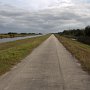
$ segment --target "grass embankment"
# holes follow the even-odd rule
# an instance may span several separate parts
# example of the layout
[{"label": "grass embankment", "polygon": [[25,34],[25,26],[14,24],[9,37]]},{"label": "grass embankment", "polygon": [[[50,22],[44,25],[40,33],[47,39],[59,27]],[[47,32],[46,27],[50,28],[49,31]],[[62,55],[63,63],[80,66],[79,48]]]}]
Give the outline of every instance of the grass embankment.
[{"label": "grass embankment", "polygon": [[28,39],[19,40],[11,42],[4,43],[0,43],[0,75],[4,73],[9,70],[10,70],[11,67],[19,62],[29,54],[30,54],[31,51],[39,45],[51,35],[44,35],[46,36],[42,36]]},{"label": "grass embankment", "polygon": [[82,66],[84,70],[87,70],[90,74],[90,45],[87,45],[74,40],[73,40],[70,38],[62,37],[64,36],[55,35],[58,39],[70,52],[78,59],[81,64],[81,66]]}]

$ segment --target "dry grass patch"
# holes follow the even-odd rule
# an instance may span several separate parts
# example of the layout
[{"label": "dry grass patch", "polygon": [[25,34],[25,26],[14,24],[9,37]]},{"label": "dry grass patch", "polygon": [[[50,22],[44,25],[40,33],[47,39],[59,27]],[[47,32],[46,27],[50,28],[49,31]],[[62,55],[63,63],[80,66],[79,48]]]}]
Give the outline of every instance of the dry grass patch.
[{"label": "dry grass patch", "polygon": [[84,70],[87,70],[90,74],[90,45],[87,45],[74,40],[73,40],[70,38],[62,37],[64,36],[55,35],[58,39],[70,52],[78,59],[82,66]]}]

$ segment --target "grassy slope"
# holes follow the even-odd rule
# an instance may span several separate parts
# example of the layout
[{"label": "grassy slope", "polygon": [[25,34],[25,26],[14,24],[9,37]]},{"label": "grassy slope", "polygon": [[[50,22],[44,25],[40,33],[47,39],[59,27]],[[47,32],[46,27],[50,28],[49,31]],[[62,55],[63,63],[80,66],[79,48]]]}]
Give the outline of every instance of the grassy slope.
[{"label": "grassy slope", "polygon": [[77,41],[75,41],[69,38],[64,37],[57,35],[55,35],[64,46],[77,58],[80,62],[84,70],[87,70],[90,74],[90,46],[79,42]]},{"label": "grassy slope", "polygon": [[46,36],[42,36],[40,37],[27,39],[14,41],[13,42],[1,43],[0,44],[0,75],[4,73],[9,70],[10,70],[11,67],[19,62],[25,57],[29,54],[30,54],[31,51],[39,45],[51,35],[44,35]]}]

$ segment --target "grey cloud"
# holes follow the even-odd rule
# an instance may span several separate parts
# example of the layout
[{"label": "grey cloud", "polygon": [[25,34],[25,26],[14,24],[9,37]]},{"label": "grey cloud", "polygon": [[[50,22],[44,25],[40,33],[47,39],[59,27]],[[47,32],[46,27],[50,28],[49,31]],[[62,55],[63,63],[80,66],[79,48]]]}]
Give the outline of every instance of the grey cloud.
[{"label": "grey cloud", "polygon": [[[85,14],[86,12],[87,11],[83,11],[82,7],[81,10],[79,7],[79,9],[74,6],[68,6],[64,8],[57,8],[44,10],[36,12],[29,12],[22,10],[16,8],[11,6],[11,7],[7,5],[8,6],[3,5],[0,5],[1,9],[0,7],[0,32],[7,32],[11,31],[18,32],[43,32],[41,33],[49,32],[53,32],[62,31],[64,29],[71,28],[69,27],[74,28],[84,27],[86,25],[90,24],[90,13]],[[85,8],[89,9],[88,8],[87,4],[86,6],[83,7]],[[7,8],[8,7],[8,10]]]}]

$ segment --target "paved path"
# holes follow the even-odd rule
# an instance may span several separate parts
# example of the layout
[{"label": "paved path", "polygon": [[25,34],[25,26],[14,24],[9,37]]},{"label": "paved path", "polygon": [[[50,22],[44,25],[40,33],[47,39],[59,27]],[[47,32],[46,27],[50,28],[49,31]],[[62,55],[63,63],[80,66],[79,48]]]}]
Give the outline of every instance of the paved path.
[{"label": "paved path", "polygon": [[82,70],[79,64],[78,64],[76,59],[72,57],[72,56],[59,42],[55,37],[56,36],[52,35],[41,45],[32,52],[32,54],[27,57],[20,63],[11,70],[11,71],[0,77],[0,90],[90,90],[90,79],[89,75]]}]

